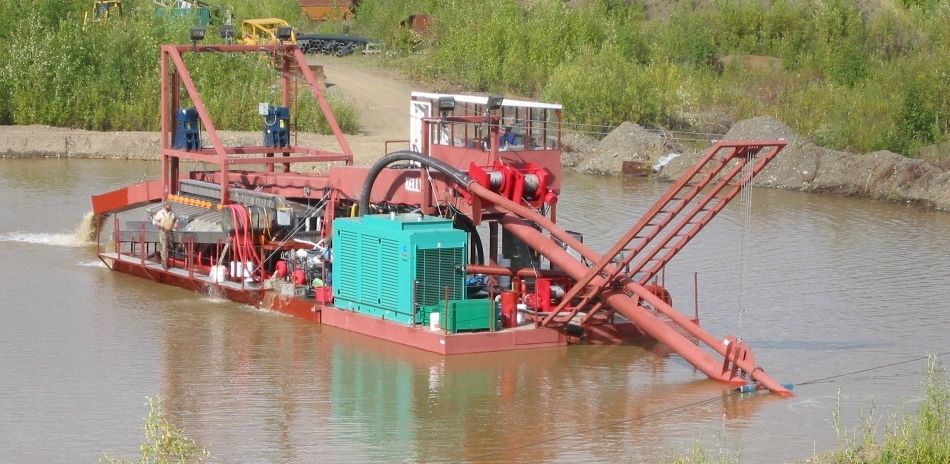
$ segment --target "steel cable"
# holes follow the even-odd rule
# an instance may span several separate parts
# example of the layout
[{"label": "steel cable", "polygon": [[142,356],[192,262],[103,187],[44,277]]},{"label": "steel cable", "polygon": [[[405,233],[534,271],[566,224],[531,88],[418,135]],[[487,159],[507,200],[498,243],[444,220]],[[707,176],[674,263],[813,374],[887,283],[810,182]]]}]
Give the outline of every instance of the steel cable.
[{"label": "steel cable", "polygon": [[[585,429],[505,449],[482,454],[453,462],[469,462],[541,445],[584,434],[591,432],[645,419],[663,414],[679,412],[701,405],[743,394],[738,391],[733,391],[727,394],[715,396],[689,403],[642,415],[615,421]],[[835,379],[861,373],[868,372],[927,359],[931,356],[939,357],[946,356],[950,351],[945,351],[939,353],[876,366],[847,372],[794,384],[799,387],[822,383]]]}]

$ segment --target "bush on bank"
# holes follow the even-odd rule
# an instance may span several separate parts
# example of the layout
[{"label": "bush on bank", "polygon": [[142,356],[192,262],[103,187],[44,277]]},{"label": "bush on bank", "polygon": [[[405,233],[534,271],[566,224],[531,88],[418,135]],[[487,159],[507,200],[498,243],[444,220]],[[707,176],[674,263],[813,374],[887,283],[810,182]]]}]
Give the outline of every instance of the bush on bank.
[{"label": "bush on bank", "polygon": [[[909,414],[892,416],[881,429],[878,425],[879,419],[872,411],[864,416],[862,424],[849,436],[840,421],[840,412],[835,410],[834,421],[840,444],[836,450],[811,457],[804,462],[819,464],[942,464],[950,462],[950,382],[937,356],[932,354],[927,361],[927,375],[922,386],[920,400],[915,402],[915,411]],[[714,453],[705,448],[697,441],[689,453],[676,455],[667,461],[673,464],[741,463],[741,452],[728,452],[717,448]]]},{"label": "bush on bank", "polygon": [[[684,129],[706,127],[713,117],[705,110],[725,108],[732,119],[769,115],[785,121],[797,131],[828,147],[866,151],[885,149],[913,155],[924,146],[950,139],[950,27],[950,0],[907,0],[880,3],[877,7],[861,11],[858,0],[808,0],[671,1],[667,13],[648,19],[640,1],[594,0],[567,3],[562,0],[406,1],[362,0],[354,26],[364,34],[387,41],[409,74],[423,79],[459,82],[469,90],[500,92],[559,101],[565,105],[567,121],[580,124],[615,125],[628,119],[642,125]],[[432,38],[416,37],[399,23],[411,14],[429,14],[435,18]]]},{"label": "bush on bank", "polygon": [[882,438],[877,438],[882,434],[876,429],[874,417],[868,416],[862,429],[846,440],[838,450],[829,454],[818,461],[834,464],[866,463],[871,464],[913,463],[917,464],[950,462],[950,384],[937,357],[932,355],[928,361],[927,377],[922,388],[922,397],[914,413],[901,417],[894,417],[885,427]]},{"label": "bush on bank", "polygon": [[[159,126],[159,46],[166,43],[188,43],[190,25],[187,21],[163,19],[156,16],[151,1],[124,1],[124,17],[84,23],[85,13],[91,14],[91,2],[84,0],[11,0],[0,3],[0,40],[6,45],[0,48],[0,124],[40,124],[96,130],[157,130]],[[199,90],[219,129],[242,130],[259,130],[261,125],[257,110],[257,102],[278,102],[280,97],[279,76],[265,55],[185,55]],[[292,122],[303,130],[328,133],[329,129],[312,98],[301,89],[298,108]],[[231,1],[235,22],[241,17],[260,17],[271,9],[261,2]],[[358,131],[358,115],[341,101],[330,101],[343,130],[350,132]],[[297,11],[296,2],[269,2],[274,9],[284,4],[285,11]],[[208,42],[218,41],[217,35],[210,30],[207,35]],[[216,19],[227,12],[216,10]]]}]

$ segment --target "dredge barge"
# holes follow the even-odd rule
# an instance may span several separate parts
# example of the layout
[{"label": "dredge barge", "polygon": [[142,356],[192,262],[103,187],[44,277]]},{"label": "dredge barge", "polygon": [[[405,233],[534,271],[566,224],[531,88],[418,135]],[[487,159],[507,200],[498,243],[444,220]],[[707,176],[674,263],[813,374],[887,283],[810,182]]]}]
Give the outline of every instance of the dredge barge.
[{"label": "dredge barge", "polygon": [[[583,244],[581,235],[558,227],[556,212],[561,180],[560,105],[475,96],[413,93],[409,102],[410,132],[409,149],[386,154],[371,166],[354,166],[352,152],[331,111],[323,89],[299,48],[289,44],[265,45],[166,45],[161,48],[161,177],[92,197],[99,257],[110,269],[260,307],[445,355],[556,346],[572,343],[619,343],[655,339],[715,380],[790,396],[788,389],[765,374],[744,342],[733,337],[716,338],[672,306],[670,294],[657,280],[664,266],[725,207],[784,146],[782,141],[718,142],[605,254],[599,255]],[[264,123],[261,146],[225,146],[183,59],[185,53],[268,53],[281,77],[280,103],[258,107]],[[296,84],[316,101],[338,142],[339,152],[294,145],[290,125]],[[159,232],[149,219],[164,201],[178,219],[166,261],[157,258]],[[301,165],[326,165],[321,174],[302,173]],[[185,172],[182,161],[202,166]]]}]

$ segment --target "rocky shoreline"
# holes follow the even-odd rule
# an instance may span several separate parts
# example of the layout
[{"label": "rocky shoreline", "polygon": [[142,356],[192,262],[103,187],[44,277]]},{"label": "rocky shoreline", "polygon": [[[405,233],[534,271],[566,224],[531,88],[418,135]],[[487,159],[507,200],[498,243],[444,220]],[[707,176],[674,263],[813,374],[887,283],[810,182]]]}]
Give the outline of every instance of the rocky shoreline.
[{"label": "rocky shoreline", "polygon": [[[795,134],[788,126],[771,118],[761,117],[736,122],[721,139],[725,140],[784,139],[789,143],[781,154],[761,173],[753,181],[754,186],[858,196],[946,211],[950,211],[950,171],[922,160],[910,158],[888,151],[857,154],[820,147]],[[592,174],[616,174],[620,172],[625,161],[653,167],[662,158],[672,153],[677,154],[660,169],[657,175],[664,180],[674,180],[697,161],[706,150],[688,150],[678,146],[675,140],[631,123],[624,123],[600,141],[569,137],[566,143],[570,155],[565,157],[566,163],[581,172]]]},{"label": "rocky shoreline", "polygon": [[[722,139],[785,139],[788,147],[754,181],[755,186],[860,196],[946,211],[950,211],[950,170],[888,151],[856,154],[819,147],[799,136],[782,123],[766,116],[737,122]],[[159,159],[159,135],[154,132],[100,132],[42,126],[0,126],[0,158],[30,158]],[[676,179],[705,152],[683,149],[672,139],[629,123],[625,123],[599,141],[581,136],[564,135],[564,166],[588,174],[619,175],[626,160],[652,167],[672,153],[679,155],[668,161],[656,175],[665,180]],[[368,163],[382,155],[382,141],[376,136],[347,136],[358,164]],[[326,149],[339,150],[332,135],[303,134],[299,143]],[[226,144],[257,144],[260,134],[256,132],[220,132]]]}]

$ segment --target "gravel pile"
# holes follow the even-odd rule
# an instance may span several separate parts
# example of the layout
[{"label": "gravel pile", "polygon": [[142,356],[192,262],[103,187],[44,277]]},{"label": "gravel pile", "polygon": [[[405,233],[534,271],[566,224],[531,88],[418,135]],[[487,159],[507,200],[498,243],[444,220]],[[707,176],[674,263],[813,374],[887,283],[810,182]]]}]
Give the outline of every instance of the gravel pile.
[{"label": "gravel pile", "polygon": [[[857,154],[820,147],[794,133],[787,125],[768,117],[759,117],[736,122],[722,140],[767,140],[782,139],[788,143],[781,153],[753,180],[753,185],[816,192],[827,192],[851,195],[867,196],[872,198],[916,204],[950,211],[950,172],[946,171],[920,160],[909,158],[887,151],[881,151],[865,154]],[[672,181],[684,173],[705,151],[682,156],[670,162],[661,173],[661,178]]]},{"label": "gravel pile", "polygon": [[617,174],[621,172],[624,161],[634,161],[651,165],[658,159],[672,152],[679,152],[679,148],[660,135],[649,131],[631,122],[624,122],[605,137],[589,152],[583,155],[577,165],[577,171],[593,174]]},{"label": "gravel pile", "polygon": [[561,135],[562,156],[561,160],[564,167],[575,167],[581,159],[585,157],[595,149],[598,143],[597,139],[591,136],[585,134],[570,132],[566,132]]}]

